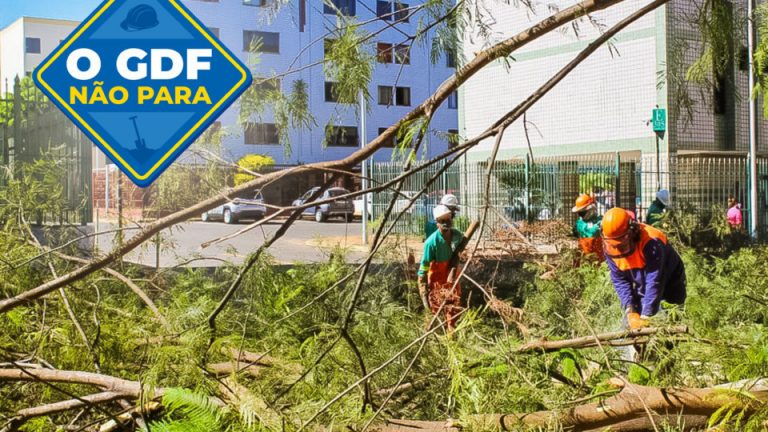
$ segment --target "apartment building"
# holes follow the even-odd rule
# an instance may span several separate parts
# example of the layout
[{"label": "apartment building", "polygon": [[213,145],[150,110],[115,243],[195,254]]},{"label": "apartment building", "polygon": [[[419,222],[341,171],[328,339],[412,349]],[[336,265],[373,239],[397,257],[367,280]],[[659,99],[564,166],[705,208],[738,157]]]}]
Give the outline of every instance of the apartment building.
[{"label": "apartment building", "polygon": [[29,17],[22,17],[0,30],[0,93],[5,93],[8,82],[8,90],[12,91],[14,77],[30,76],[35,67],[51,53],[75,28],[79,23],[75,21]]},{"label": "apartment building", "polygon": [[[696,4],[690,0],[674,0],[637,20],[581,64],[528,112],[529,138],[537,155],[559,155],[622,151],[655,152],[655,135],[649,122],[653,108],[667,109],[667,133],[661,141],[661,152],[746,152],[748,148],[747,126],[748,102],[746,40],[736,41],[733,62],[722,76],[716,77],[720,86],[701,85],[685,80],[686,69],[702,54],[700,34],[691,21],[696,14]],[[578,33],[572,27],[549,34],[513,53],[508,67],[500,62],[485,69],[468,81],[463,90],[463,106],[472,106],[472,110],[460,110],[461,129],[471,136],[486,128],[488,121],[502,115],[526,97],[573,58],[604,30],[646,4],[646,0],[630,0],[592,15],[593,22],[583,19],[578,24]],[[499,40],[511,36],[543,18],[546,11],[543,4],[534,3],[535,13],[522,13],[521,7],[496,3],[489,6],[489,11],[496,19],[492,32]],[[506,134],[502,144],[502,155],[521,155],[527,152],[527,138],[521,121]],[[463,50],[468,54],[480,50],[483,38],[466,34]],[[474,159],[487,157],[492,142],[485,142],[471,153]],[[733,9],[736,21],[743,23],[744,11],[728,0],[719,0]],[[576,3],[570,0],[558,0],[552,6],[561,9]],[[768,134],[762,132],[760,146],[763,151]]]},{"label": "apartment building", "polygon": [[[335,9],[321,1],[293,0],[276,12],[268,0],[184,0],[184,4],[194,12],[224,43],[244,60],[248,62],[252,40],[261,40],[259,62],[251,67],[256,80],[292,71],[276,80],[276,85],[284,92],[289,92],[298,79],[305,83],[309,96],[309,109],[318,125],[308,129],[296,129],[289,132],[291,147],[289,153],[278,142],[278,132],[271,112],[251,118],[245,127],[238,124],[239,106],[235,105],[219,118],[220,124],[228,134],[224,142],[225,156],[233,160],[250,153],[271,155],[279,165],[291,165],[338,159],[347,156],[364,142],[370,141],[427,97],[446,79],[455,72],[453,57],[444,56],[432,64],[429,44],[406,45],[404,35],[415,34],[419,15],[412,15],[410,5],[405,2],[365,0],[334,0]],[[336,10],[361,22],[371,22],[365,27],[377,35],[370,48],[378,58],[369,89],[373,99],[366,114],[365,131],[360,130],[359,104],[340,104],[334,98],[333,83],[326,79],[321,63],[324,58],[325,41],[337,24]],[[455,95],[436,113],[431,126],[434,132],[427,137],[424,158],[435,155],[448,149],[446,133],[456,133],[458,128],[458,99]],[[392,160],[392,147],[378,151],[373,160],[384,161]],[[336,128],[330,139],[326,140],[325,126],[331,119]]]}]

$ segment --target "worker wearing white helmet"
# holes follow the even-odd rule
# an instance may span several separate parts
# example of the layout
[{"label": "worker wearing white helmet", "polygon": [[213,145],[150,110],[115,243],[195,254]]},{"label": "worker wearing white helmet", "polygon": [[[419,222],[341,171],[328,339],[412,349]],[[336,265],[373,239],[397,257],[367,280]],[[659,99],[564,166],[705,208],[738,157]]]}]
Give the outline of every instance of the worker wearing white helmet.
[{"label": "worker wearing white helmet", "polygon": [[647,213],[645,222],[650,225],[657,225],[663,218],[667,208],[670,206],[670,195],[669,191],[665,189],[661,189],[656,193],[656,197],[649,208]]},{"label": "worker wearing white helmet", "polygon": [[445,194],[441,199],[440,204],[445,206],[449,208],[453,214],[454,218],[459,209],[459,203],[458,199],[455,195],[451,194]]},{"label": "worker wearing white helmet", "polygon": [[[440,205],[446,206],[451,212],[453,218],[455,218],[457,213],[459,212],[459,203],[458,199],[455,195],[451,194],[446,194],[442,196],[440,201]],[[427,218],[425,225],[425,238],[427,238],[438,229],[434,219]]]},{"label": "worker wearing white helmet", "polygon": [[456,316],[460,308],[461,291],[458,283],[449,283],[450,262],[455,250],[460,247],[463,239],[463,233],[453,227],[453,212],[447,206],[440,204],[435,207],[432,212],[437,225],[437,230],[427,238],[424,247],[424,251],[418,274],[418,286],[424,305],[436,314],[442,305],[450,329],[455,324]]}]

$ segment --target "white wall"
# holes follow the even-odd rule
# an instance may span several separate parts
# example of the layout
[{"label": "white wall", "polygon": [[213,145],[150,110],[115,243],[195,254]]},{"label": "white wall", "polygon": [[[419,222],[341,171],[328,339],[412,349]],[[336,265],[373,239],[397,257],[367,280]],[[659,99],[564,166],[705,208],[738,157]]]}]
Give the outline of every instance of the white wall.
[{"label": "white wall", "polygon": [[[26,73],[31,73],[59,44],[63,40],[74,30],[78,23],[74,21],[23,17],[0,31],[0,81],[4,89],[7,78],[11,92],[14,76],[24,77]],[[28,37],[41,39],[41,52],[37,54],[25,54],[25,42]]]},{"label": "white wall", "polygon": [[0,31],[0,93],[5,93],[6,79],[8,83],[8,90],[13,92],[13,78],[17,75],[24,76],[24,29],[23,20],[20,19]]},{"label": "white wall", "polygon": [[[527,112],[529,135],[535,154],[576,154],[620,150],[639,150],[653,141],[653,132],[646,124],[657,101],[657,79],[655,13],[650,13],[619,33],[613,43],[614,51],[602,46]],[[485,68],[469,80],[463,90],[463,132],[469,137],[475,136],[522,101],[573,58],[590,42],[599,35],[599,30],[587,20],[578,22],[579,36],[571,27],[546,35],[512,54],[513,59],[508,68],[500,62]],[[486,2],[497,22],[492,25],[494,42],[507,38],[548,16],[550,12],[540,3],[536,3],[536,15],[532,16],[520,7]],[[527,142],[521,119],[508,129],[502,141],[502,157],[526,152]],[[629,0],[615,7],[594,14],[593,18],[607,28],[645,4],[646,0]],[[466,35],[464,42],[465,55],[469,58],[482,49],[481,38],[476,35]],[[492,140],[486,140],[470,153],[470,159],[485,159],[493,145]],[[562,10],[576,2],[559,0],[554,3]]]}]

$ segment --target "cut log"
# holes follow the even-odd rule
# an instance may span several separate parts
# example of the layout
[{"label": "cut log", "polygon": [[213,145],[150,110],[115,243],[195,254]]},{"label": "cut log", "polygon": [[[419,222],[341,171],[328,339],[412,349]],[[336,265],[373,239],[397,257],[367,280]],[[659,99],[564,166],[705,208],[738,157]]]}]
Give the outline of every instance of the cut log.
[{"label": "cut log", "polygon": [[631,384],[622,379],[611,379],[611,384],[622,388],[621,392],[601,401],[561,410],[541,411],[527,414],[480,415],[469,418],[470,425],[462,425],[452,422],[400,420],[390,420],[373,429],[380,432],[410,431],[433,432],[457,431],[463,429],[506,430],[519,430],[529,428],[545,428],[556,426],[568,431],[603,431],[607,429],[613,432],[638,432],[659,429],[665,424],[674,426],[686,431],[696,430],[706,426],[709,419],[715,412],[726,405],[736,413],[745,413],[743,421],[760,408],[764,408],[768,397],[768,379],[742,381],[708,388],[657,388]]},{"label": "cut log", "polygon": [[550,341],[546,340],[533,341],[520,346],[513,351],[517,353],[550,352],[566,348],[586,348],[595,347],[599,345],[612,346],[617,346],[638,345],[647,343],[649,339],[647,336],[658,334],[681,334],[689,332],[687,326],[682,325],[666,328],[644,328],[636,330],[612,332],[600,334],[593,336],[588,336],[571,339]]}]

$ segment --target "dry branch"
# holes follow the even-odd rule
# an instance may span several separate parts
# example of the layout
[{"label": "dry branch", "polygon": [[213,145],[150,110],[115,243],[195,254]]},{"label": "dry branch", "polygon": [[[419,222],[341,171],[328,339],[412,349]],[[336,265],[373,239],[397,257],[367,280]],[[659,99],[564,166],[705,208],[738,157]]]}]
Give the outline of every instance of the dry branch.
[{"label": "dry branch", "polygon": [[[138,398],[141,392],[141,387],[140,383],[103,374],[92,373],[79,371],[59,370],[37,368],[35,369],[0,369],[0,382],[5,381],[13,381],[34,382],[39,381],[74,384],[89,385],[97,387],[105,391],[121,393],[134,398]],[[162,394],[162,389],[154,391],[157,394]]]},{"label": "dry branch", "polygon": [[571,339],[550,341],[546,340],[533,341],[520,346],[513,352],[518,353],[551,352],[566,348],[586,348],[598,346],[598,342],[601,344],[611,346],[621,346],[647,343],[649,339],[647,336],[658,334],[680,334],[689,332],[687,326],[682,325],[666,328],[658,328],[654,327],[628,331],[619,331],[599,334],[595,336],[588,336]]}]

